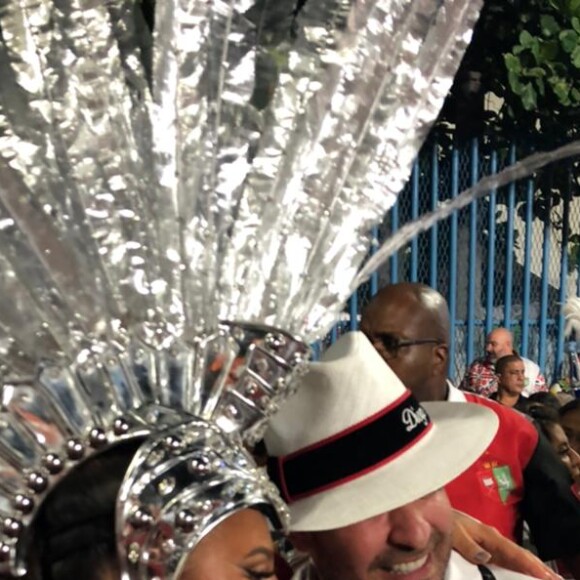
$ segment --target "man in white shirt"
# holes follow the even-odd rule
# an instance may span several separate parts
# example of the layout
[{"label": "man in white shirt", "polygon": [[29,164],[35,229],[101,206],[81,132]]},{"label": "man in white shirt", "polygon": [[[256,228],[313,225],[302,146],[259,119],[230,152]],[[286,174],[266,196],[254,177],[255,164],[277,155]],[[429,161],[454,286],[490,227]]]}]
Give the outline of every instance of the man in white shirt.
[{"label": "man in white shirt", "polygon": [[451,538],[453,519],[452,510],[443,487],[475,460],[492,439],[497,428],[497,419],[490,410],[472,405],[431,403],[421,406],[385,363],[362,333],[354,332],[344,336],[327,351],[319,363],[312,363],[296,395],[289,399],[272,421],[265,440],[269,456],[268,471],[289,505],[291,516],[291,542],[310,557],[295,573],[295,580],[463,580],[476,579],[521,580],[530,577],[491,566],[485,569],[470,564],[452,551]]}]

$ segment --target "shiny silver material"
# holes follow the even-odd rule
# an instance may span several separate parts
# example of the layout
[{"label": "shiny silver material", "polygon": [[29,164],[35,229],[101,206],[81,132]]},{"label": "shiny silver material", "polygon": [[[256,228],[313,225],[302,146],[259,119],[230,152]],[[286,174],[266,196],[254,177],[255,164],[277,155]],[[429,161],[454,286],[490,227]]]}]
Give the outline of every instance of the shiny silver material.
[{"label": "shiny silver material", "polygon": [[89,442],[90,446],[97,449],[107,445],[107,438],[106,434],[103,429],[95,428],[90,431],[89,436]]},{"label": "shiny silver material", "polygon": [[30,490],[37,494],[45,492],[48,486],[48,478],[44,474],[37,472],[32,472],[27,478],[27,485]]},{"label": "shiny silver material", "polygon": [[368,249],[368,231],[393,204],[431,121],[435,118],[465,47],[480,4],[478,0],[390,0],[309,2],[294,16],[295,0],[233,0],[227,3],[167,0],[157,6],[151,85],[149,89],[133,12],[123,0],[91,5],[90,19],[76,0],[36,2],[2,2],[0,60],[4,72],[0,92],[0,242],[0,289],[14,300],[0,306],[0,359],[10,372],[35,374],[37,358],[74,360],[85,366],[87,386],[95,390],[107,380],[123,388],[102,401],[102,412],[142,393],[137,382],[120,385],[99,368],[101,355],[113,343],[121,348],[111,354],[122,367],[135,339],[156,350],[180,346],[218,331],[218,320],[238,320],[280,328],[308,342],[323,335],[338,315]]},{"label": "shiny silver material", "polygon": [[14,499],[14,505],[15,509],[24,514],[28,515],[33,511],[34,507],[34,500],[27,496],[22,494],[17,494]]},{"label": "shiny silver material", "polygon": [[[284,524],[288,513],[275,488],[263,471],[255,467],[251,456],[229,436],[212,424],[189,418],[185,423],[171,427],[166,431],[150,436],[138,451],[126,476],[118,497],[117,514],[120,548],[127,578],[177,578],[187,555],[200,540],[232,512],[245,507],[265,505],[273,506]],[[167,485],[175,481],[188,481],[187,485]],[[180,441],[180,446],[167,443]]]},{"label": "shiny silver material", "polygon": [[113,434],[116,436],[121,436],[126,434],[130,431],[130,426],[126,419],[122,418],[118,418],[114,420],[113,427]]},{"label": "shiny silver material", "polygon": [[169,436],[165,439],[164,443],[166,450],[171,454],[178,455],[181,450],[183,446],[183,442],[178,438],[173,436]]},{"label": "shiny silver material", "polygon": [[82,442],[77,439],[72,439],[66,442],[66,452],[69,459],[75,461],[82,459],[85,455],[86,450]]},{"label": "shiny silver material", "polygon": [[[188,479],[177,477],[170,469],[155,481],[155,510],[144,501],[134,502],[135,512],[122,514],[134,528],[155,530],[161,522],[152,516],[170,502],[174,514],[188,507],[196,518],[195,537],[203,535],[198,512],[210,523],[209,512],[214,507],[200,491],[196,510],[187,504],[174,504],[175,495],[191,493],[190,486],[183,483],[197,480],[215,484],[216,469],[221,471],[233,455],[238,462],[234,476],[256,483],[256,490],[246,489],[250,498],[264,491],[265,481],[256,475],[241,475],[244,469],[252,471],[252,460],[243,453],[225,450],[225,444],[235,447],[235,440],[223,440],[222,430],[241,440],[252,441],[259,438],[268,418],[291,391],[293,373],[300,372],[297,356],[302,360],[308,356],[308,348],[304,343],[277,329],[242,323],[222,323],[215,334],[188,347],[155,350],[142,343],[132,350],[132,364],[119,365],[119,357],[106,350],[99,365],[99,376],[108,378],[96,389],[87,390],[87,370],[84,364],[61,366],[44,364],[37,378],[5,382],[2,395],[6,428],[0,430],[0,445],[12,462],[14,489],[6,492],[7,499],[12,499],[13,518],[23,521],[17,535],[12,529],[3,529],[0,540],[12,549],[11,569],[14,574],[24,569],[25,553],[21,551],[28,527],[47,492],[75,465],[117,441],[135,437],[147,437],[158,444],[143,457],[139,468],[149,472],[165,462],[188,473]],[[148,578],[142,565],[143,551],[132,538],[124,555],[134,564],[127,578]],[[185,548],[191,549],[193,544],[185,544],[183,539],[171,552],[171,570],[166,577],[172,578]],[[133,398],[124,388],[131,383],[140,386],[139,398]],[[206,370],[202,380],[195,382],[195,370],[200,365]],[[217,455],[213,441],[221,443]],[[267,502],[274,503],[274,495],[268,495]],[[164,530],[173,523],[163,520]],[[186,421],[182,429],[171,428]],[[274,346],[269,336],[278,336]],[[283,514],[283,506],[279,502],[276,507]],[[234,508],[228,495],[227,506]],[[214,503],[220,500],[210,494]]]},{"label": "shiny silver material", "polygon": [[[119,439],[138,436],[155,438],[194,416],[216,425],[234,439],[258,440],[268,418],[292,391],[293,378],[309,355],[306,343],[323,335],[341,310],[368,249],[368,231],[393,204],[429,126],[438,113],[477,15],[480,0],[367,0],[310,0],[295,14],[295,0],[157,1],[152,61],[147,60],[147,30],[136,21],[135,1],[86,2],[78,0],[0,0],[0,347],[1,408],[0,419],[0,512],[23,521],[19,538],[2,535],[0,556],[9,560],[0,570],[24,575],[22,545],[37,506],[69,469]],[[216,457],[188,452],[194,439],[156,445],[142,458],[144,471],[185,453],[183,467],[205,478],[216,472]],[[199,537],[199,514],[215,517],[224,506],[223,499],[200,495],[188,509],[196,520],[188,537]],[[183,535],[158,545],[158,554],[166,554],[168,575],[177,570],[187,538]],[[127,540],[125,563],[142,578],[143,548],[135,537]],[[155,486],[155,502],[185,491],[170,472]],[[136,508],[148,510],[148,503],[126,491]],[[245,498],[252,495],[255,485],[243,479]]]},{"label": "shiny silver material", "polygon": [[187,510],[182,510],[177,514],[175,523],[176,527],[183,531],[185,533],[190,533],[193,531],[195,524],[195,515],[191,511]]},{"label": "shiny silver material", "polygon": [[17,537],[20,535],[22,528],[22,524],[19,520],[12,518],[6,518],[3,524],[3,531],[7,536],[12,537]]},{"label": "shiny silver material", "polygon": [[53,453],[47,454],[42,463],[43,465],[51,475],[55,475],[61,472],[64,468],[64,464],[62,460],[58,455]]},{"label": "shiny silver material", "polygon": [[133,529],[138,530],[148,529],[152,527],[154,521],[152,515],[147,511],[143,508],[138,508],[127,518],[127,522],[131,525]]},{"label": "shiny silver material", "polygon": [[208,475],[211,471],[211,463],[209,457],[204,454],[200,454],[202,455],[193,456],[188,463],[188,467],[189,471],[194,477],[198,478],[202,478]]}]

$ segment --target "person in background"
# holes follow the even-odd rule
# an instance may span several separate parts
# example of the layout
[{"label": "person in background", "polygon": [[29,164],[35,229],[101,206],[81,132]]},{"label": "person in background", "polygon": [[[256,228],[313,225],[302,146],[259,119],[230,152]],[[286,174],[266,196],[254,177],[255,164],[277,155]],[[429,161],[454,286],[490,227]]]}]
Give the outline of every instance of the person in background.
[{"label": "person in background", "polygon": [[522,394],[525,384],[525,368],[523,360],[517,355],[511,354],[500,358],[495,365],[497,380],[497,391],[490,396],[490,399],[495,400],[501,404],[525,413],[527,411],[528,401]]},{"label": "person in background", "polygon": [[[500,327],[491,331],[486,338],[485,357],[475,360],[468,368],[460,385],[461,390],[472,392],[488,397],[497,391],[497,373],[495,367],[496,362],[502,357],[516,353],[513,347],[513,336],[508,329]],[[525,368],[525,383],[522,395],[527,397],[536,392],[549,391],[546,381],[537,364],[527,358],[521,357]]]},{"label": "person in background", "polygon": [[562,405],[558,396],[549,392],[538,392],[528,397],[528,409],[532,408],[536,406],[544,407],[548,407],[557,413]]},{"label": "person in background", "polygon": [[580,455],[580,399],[574,399],[561,407],[559,412],[560,416],[560,421],[568,438],[571,447]]},{"label": "person in background", "polygon": [[445,487],[454,507],[496,528],[506,537],[522,542],[522,520],[528,522],[541,559],[550,560],[563,557],[570,561],[570,567],[580,580],[580,507],[570,489],[568,473],[544,436],[540,436],[531,422],[524,416],[491,400],[454,388],[448,380],[450,324],[447,303],[440,293],[423,284],[404,283],[386,286],[371,301],[362,312],[361,330],[367,335],[378,352],[402,381],[420,401],[458,401],[487,406],[496,413],[500,421],[498,433],[488,448],[472,467]]},{"label": "person in background", "polygon": [[[539,404],[533,404],[528,408],[528,412],[534,419],[534,421],[539,427],[548,439],[561,460],[570,472],[571,480],[571,489],[580,502],[580,457],[570,446],[565,433],[559,422],[559,418],[558,411],[552,407]],[[567,569],[564,562],[556,560],[552,564],[553,568],[565,579],[573,579],[574,577]]]},{"label": "person in background", "polygon": [[537,405],[539,406],[531,406],[528,411],[531,416],[547,438],[563,463],[564,463],[577,487],[580,482],[580,455],[571,447],[565,432],[560,423],[558,412],[551,407]]}]

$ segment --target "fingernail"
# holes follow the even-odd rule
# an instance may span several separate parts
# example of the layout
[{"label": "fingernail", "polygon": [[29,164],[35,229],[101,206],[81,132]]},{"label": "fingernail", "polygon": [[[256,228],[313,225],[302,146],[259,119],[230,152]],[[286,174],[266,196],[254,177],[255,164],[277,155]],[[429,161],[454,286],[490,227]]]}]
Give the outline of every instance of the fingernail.
[{"label": "fingernail", "polygon": [[475,561],[480,564],[484,564],[489,562],[491,559],[491,554],[485,551],[481,551],[477,553],[476,553],[474,557]]}]

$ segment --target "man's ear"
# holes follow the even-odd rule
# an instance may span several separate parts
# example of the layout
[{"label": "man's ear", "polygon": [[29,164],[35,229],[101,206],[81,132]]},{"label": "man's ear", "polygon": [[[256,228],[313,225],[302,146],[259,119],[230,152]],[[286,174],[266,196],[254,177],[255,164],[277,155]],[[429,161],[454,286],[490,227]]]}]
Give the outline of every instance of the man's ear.
[{"label": "man's ear", "polygon": [[447,373],[447,369],[449,360],[449,353],[447,344],[442,343],[437,345],[434,349],[434,364],[438,369],[442,369],[444,373]]},{"label": "man's ear", "polygon": [[310,548],[311,532],[291,532],[289,535],[289,539],[292,545],[298,550],[302,552],[308,553]]}]

